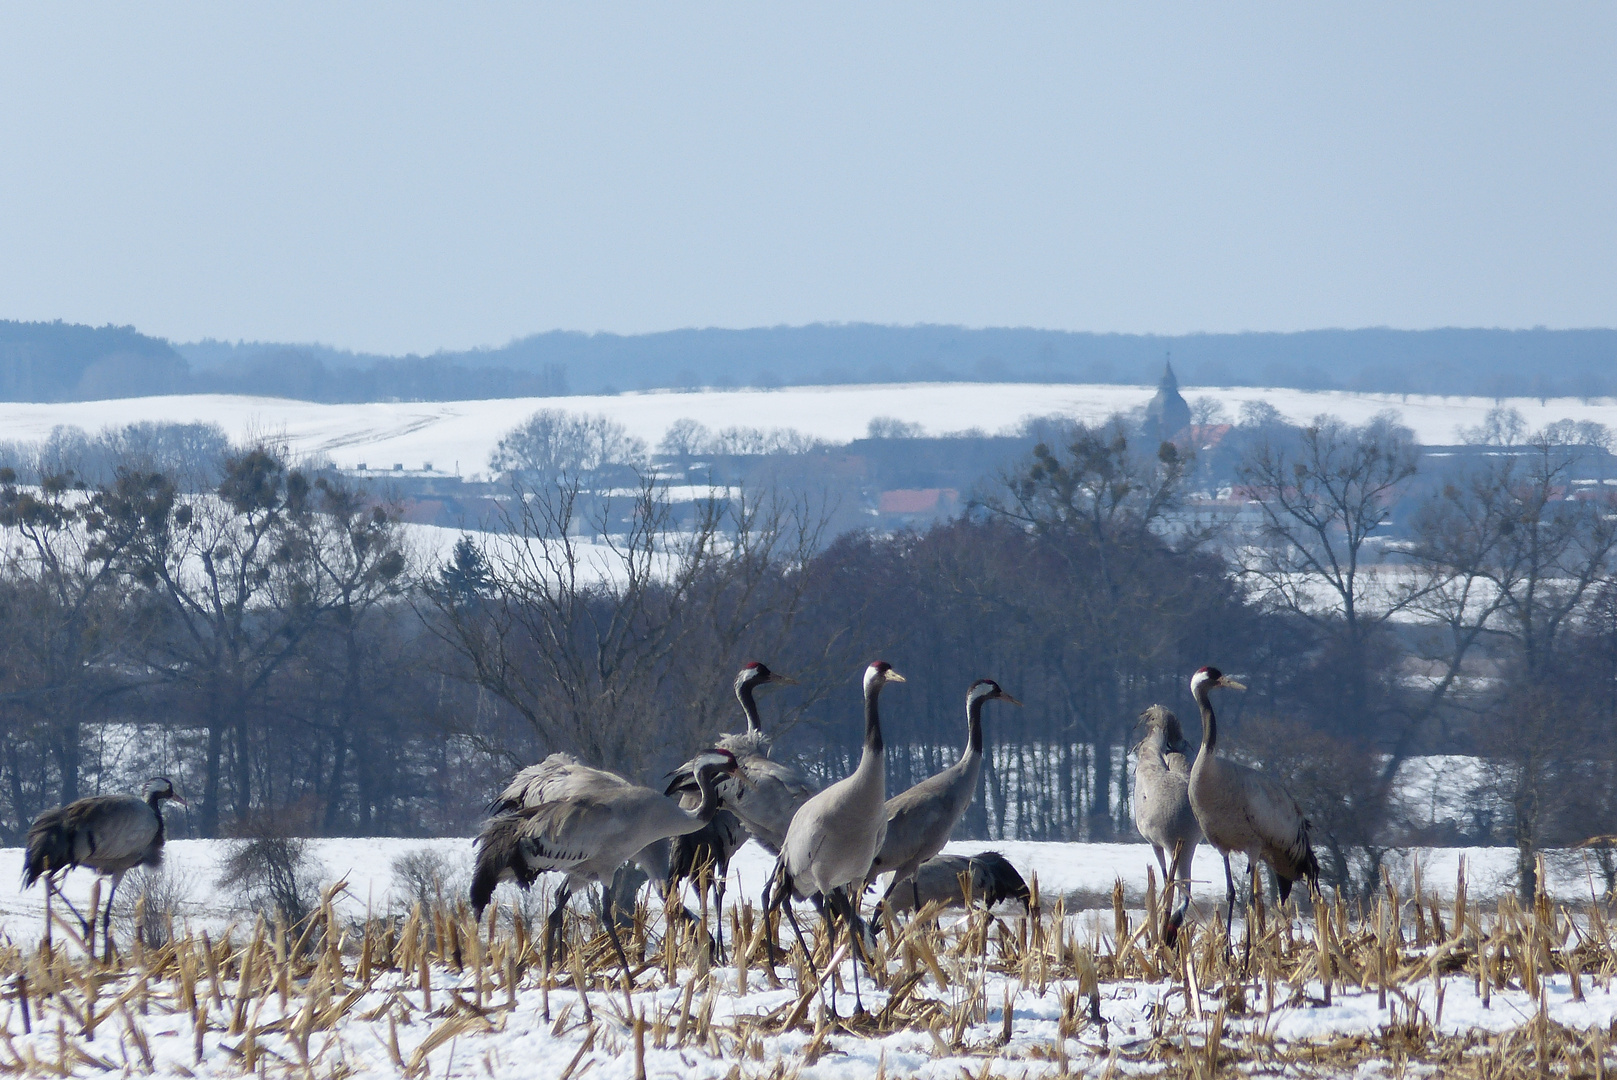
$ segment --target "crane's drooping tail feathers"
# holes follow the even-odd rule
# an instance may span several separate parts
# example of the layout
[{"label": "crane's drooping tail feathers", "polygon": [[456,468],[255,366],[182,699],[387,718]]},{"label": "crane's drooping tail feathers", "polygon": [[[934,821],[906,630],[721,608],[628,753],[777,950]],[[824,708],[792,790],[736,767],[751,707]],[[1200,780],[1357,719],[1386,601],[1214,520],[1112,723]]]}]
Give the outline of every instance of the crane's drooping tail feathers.
[{"label": "crane's drooping tail feathers", "polygon": [[1289,896],[1292,887],[1296,880],[1304,878],[1316,892],[1319,888],[1319,864],[1312,847],[1310,835],[1311,823],[1305,819],[1300,824],[1295,842],[1291,849],[1284,853],[1289,859],[1292,873],[1288,876],[1279,872],[1279,862],[1275,863],[1277,870],[1276,875],[1280,898],[1283,903]]},{"label": "crane's drooping tail feathers", "polygon": [[522,819],[519,815],[512,814],[494,818],[487,822],[478,837],[474,871],[470,892],[474,910],[480,917],[500,882],[509,878],[515,880],[524,888],[531,886],[537,875],[521,856],[518,840]]},{"label": "crane's drooping tail feathers", "polygon": [[989,885],[987,903],[992,906],[1005,899],[1015,899],[1025,907],[1030,905],[1030,891],[1025,881],[1013,865],[998,852],[988,851],[972,857],[972,861],[985,869]]},{"label": "crane's drooping tail feathers", "polygon": [[72,865],[72,839],[64,807],[42,812],[30,826],[26,842],[26,853],[23,874],[24,887],[30,887],[42,877]]}]

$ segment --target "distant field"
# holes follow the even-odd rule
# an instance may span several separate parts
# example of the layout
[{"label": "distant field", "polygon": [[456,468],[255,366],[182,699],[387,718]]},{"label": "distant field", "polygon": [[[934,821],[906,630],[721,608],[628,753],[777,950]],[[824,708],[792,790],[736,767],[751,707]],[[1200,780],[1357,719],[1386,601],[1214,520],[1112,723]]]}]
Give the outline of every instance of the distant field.
[{"label": "distant field", "polygon": [[[137,421],[218,422],[235,440],[263,434],[285,438],[296,453],[328,455],[339,467],[421,468],[425,463],[469,477],[486,469],[489,455],[502,434],[540,408],[607,414],[654,447],[675,420],[690,417],[716,430],[731,426],[790,427],[836,443],[862,437],[872,417],[887,416],[922,425],[930,435],[976,428],[991,433],[1018,424],[1024,417],[1060,413],[1091,421],[1145,404],[1154,388],[1109,385],[920,383],[916,384],[806,387],[767,391],[653,392],[604,396],[328,405],[283,399],[219,395],[185,395],[57,404],[0,403],[0,438],[42,440],[56,425],[75,425],[90,431]],[[1477,425],[1496,403],[1516,407],[1533,427],[1561,418],[1586,419],[1617,426],[1617,399],[1503,399],[1239,388],[1185,387],[1187,400],[1206,395],[1220,400],[1233,416],[1245,401],[1265,400],[1293,421],[1328,412],[1357,423],[1387,408],[1398,412],[1423,444],[1451,443],[1458,427]]]}]

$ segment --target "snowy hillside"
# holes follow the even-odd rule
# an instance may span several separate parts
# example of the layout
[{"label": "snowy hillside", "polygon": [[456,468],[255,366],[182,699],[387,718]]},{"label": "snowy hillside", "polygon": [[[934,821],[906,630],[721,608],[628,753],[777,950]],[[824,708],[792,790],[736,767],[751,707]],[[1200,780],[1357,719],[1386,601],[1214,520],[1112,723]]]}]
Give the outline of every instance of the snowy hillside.
[{"label": "snowy hillside", "polygon": [[[608,415],[654,447],[674,421],[688,416],[716,430],[731,426],[790,427],[829,441],[844,442],[864,436],[870,419],[884,415],[920,425],[931,435],[976,428],[991,433],[1016,425],[1026,416],[1060,413],[1091,421],[1145,404],[1153,388],[1108,385],[939,383],[883,386],[800,387],[773,391],[654,392],[606,396],[328,405],[282,399],[212,395],[188,395],[55,404],[0,403],[0,439],[41,440],[57,425],[75,425],[90,431],[137,421],[216,422],[237,441],[257,435],[284,437],[298,454],[328,455],[339,467],[404,465],[414,470],[426,463],[467,476],[483,471],[499,436],[541,407]],[[1216,397],[1233,416],[1246,401],[1267,401],[1292,421],[1328,412],[1357,423],[1387,408],[1397,411],[1424,444],[1452,443],[1457,427],[1478,425],[1496,400],[1478,397],[1435,397],[1245,388],[1184,387],[1186,398]],[[1586,419],[1617,426],[1617,399],[1506,399],[1533,427],[1562,418]]]}]

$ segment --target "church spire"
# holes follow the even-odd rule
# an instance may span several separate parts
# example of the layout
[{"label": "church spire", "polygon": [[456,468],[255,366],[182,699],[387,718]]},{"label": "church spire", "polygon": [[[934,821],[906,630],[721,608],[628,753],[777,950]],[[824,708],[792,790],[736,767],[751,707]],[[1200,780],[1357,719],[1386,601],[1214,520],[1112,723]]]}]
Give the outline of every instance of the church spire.
[{"label": "church spire", "polygon": [[1146,410],[1145,432],[1150,437],[1162,442],[1171,441],[1190,424],[1190,410],[1179,391],[1176,377],[1171,365],[1171,353],[1165,360],[1165,368],[1156,394],[1148,404]]}]

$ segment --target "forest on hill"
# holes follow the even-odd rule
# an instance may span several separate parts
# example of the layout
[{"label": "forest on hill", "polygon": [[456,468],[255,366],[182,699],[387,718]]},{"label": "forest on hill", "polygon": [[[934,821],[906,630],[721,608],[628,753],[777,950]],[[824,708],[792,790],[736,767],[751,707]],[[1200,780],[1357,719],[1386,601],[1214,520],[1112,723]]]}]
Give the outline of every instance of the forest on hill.
[{"label": "forest on hill", "polygon": [[639,335],[555,331],[531,335],[500,347],[404,356],[365,355],[316,344],[206,341],[176,344],[126,328],[0,321],[0,400],[66,401],[188,392],[246,393],[316,401],[457,400],[670,388],[847,384],[952,380],[1153,384],[1169,355],[1185,385],[1256,386],[1492,397],[1617,396],[1617,330],[1371,329],[1168,336],[1084,333],[1030,329],[834,324],[748,329],[689,329]]}]

